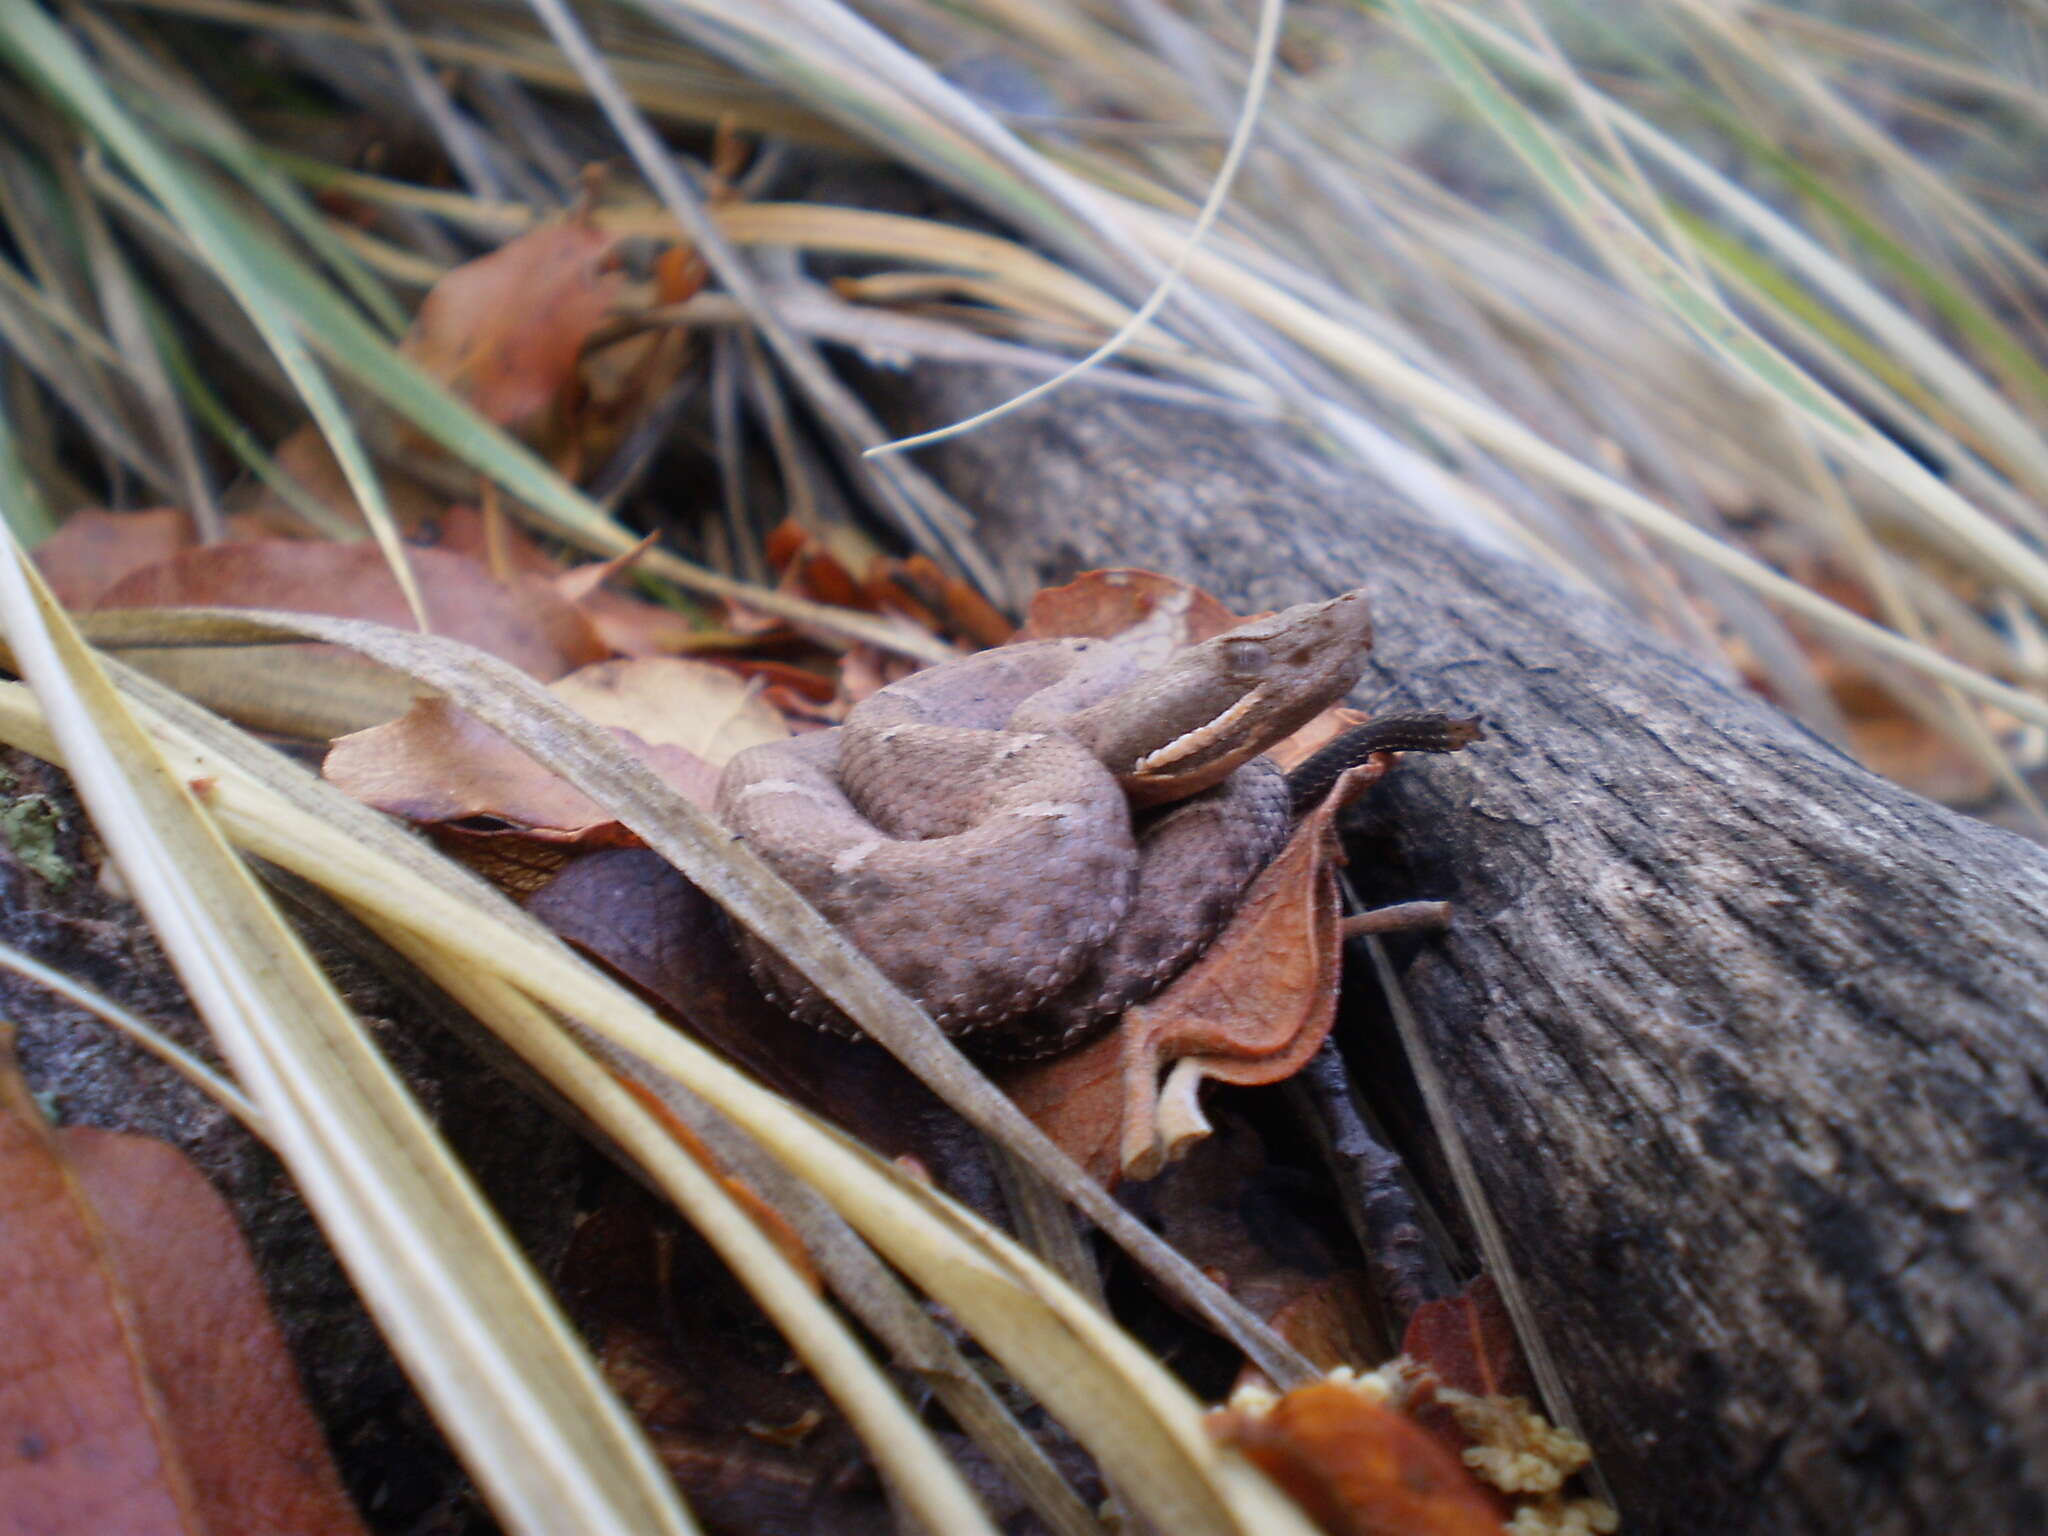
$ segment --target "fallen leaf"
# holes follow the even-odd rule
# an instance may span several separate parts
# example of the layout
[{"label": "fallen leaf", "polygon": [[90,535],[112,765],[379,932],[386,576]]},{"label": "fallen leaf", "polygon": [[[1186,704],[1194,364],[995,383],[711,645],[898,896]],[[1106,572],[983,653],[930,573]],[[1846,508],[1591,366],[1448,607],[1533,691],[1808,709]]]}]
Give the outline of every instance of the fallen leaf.
[{"label": "fallen leaf", "polygon": [[[398,719],[335,739],[323,763],[323,775],[340,789],[373,808],[420,826],[445,827],[471,837],[511,837],[582,846],[633,844],[639,840],[573,784],[557,776],[472,715],[439,696],[420,699]],[[646,743],[629,731],[613,728],[618,741],[688,799],[708,808],[715,796],[718,770],[684,749]]]},{"label": "fallen leaf", "polygon": [[[447,827],[466,836],[525,839],[590,847],[629,845],[639,840],[585,794],[552,773],[482,722],[438,696],[420,700],[400,718],[335,740],[322,767],[328,780],[364,803],[417,824]],[[788,726],[748,682],[718,665],[678,658],[634,658],[595,663],[550,684],[551,691],[588,719],[611,730],[624,748],[647,763],[664,781],[694,803],[710,808],[723,762],[747,746],[788,736]]]},{"label": "fallen leaf", "polygon": [[[1343,807],[1385,775],[1393,760],[1381,754],[1345,774],[1321,806],[1302,818],[1284,849],[1254,881],[1230,923],[1205,952],[1156,998],[1128,1009],[1117,1029],[1124,1096],[1120,1137],[1122,1167],[1133,1177],[1148,1178],[1210,1130],[1197,1101],[1206,1079],[1249,1085],[1277,1083],[1299,1071],[1326,1037],[1333,1021],[1341,964],[1340,902],[1335,873],[1344,860],[1334,821]],[[1171,1064],[1172,1070],[1162,1087],[1159,1074]]]},{"label": "fallen leaf", "polygon": [[1498,1500],[1482,1487],[1457,1457],[1375,1392],[1369,1382],[1331,1379],[1298,1388],[1269,1403],[1248,1403],[1209,1414],[1207,1427],[1218,1440],[1239,1450],[1292,1496],[1329,1536],[1502,1536],[1502,1513]]},{"label": "fallen leaf", "polygon": [[500,512],[492,514],[471,505],[455,505],[415,532],[419,544],[476,559],[500,579],[511,573],[528,573],[553,580],[568,573],[566,563],[547,552],[522,523]]},{"label": "fallen leaf", "polygon": [[130,574],[198,545],[190,518],[179,508],[157,508],[144,511],[120,513],[88,508],[70,514],[61,527],[34,550],[34,559],[59,602],[77,611],[92,607],[103,593]]},{"label": "fallen leaf", "polygon": [[151,1139],[88,1128],[51,1131],[10,1060],[0,1064],[0,1534],[146,1531],[204,1536],[264,1536],[281,1530],[313,1536],[359,1536],[364,1527],[347,1501],[233,1218],[220,1198],[177,1149]]},{"label": "fallen leaf", "polygon": [[674,654],[701,640],[704,623],[687,613],[617,591],[606,583],[627,571],[653,540],[652,536],[635,549],[613,559],[568,566],[545,551],[521,525],[507,516],[492,517],[477,508],[457,505],[437,521],[427,545],[478,559],[496,574],[515,572],[543,577],[589,621],[608,650],[626,656]]},{"label": "fallen leaf", "polygon": [[[1363,1366],[1388,1355],[1392,1342],[1370,1328],[1371,1306],[1363,1276],[1345,1263],[1356,1253],[1356,1241],[1323,1181],[1274,1156],[1252,1122],[1240,1114],[1225,1114],[1218,1132],[1145,1189],[1154,1223],[1168,1242],[1322,1369]],[[1249,1364],[1240,1380],[1265,1382]]]},{"label": "fallen leaf", "polygon": [[1003,644],[1013,635],[1015,626],[970,584],[942,570],[928,555],[916,554],[902,560],[879,560],[870,565],[865,584],[871,601],[878,610],[894,610],[925,618],[928,627],[983,647]]},{"label": "fallen leaf", "polygon": [[553,691],[584,715],[602,725],[628,729],[650,744],[685,747],[707,762],[720,767],[745,747],[786,738],[790,732],[779,714],[761,701],[757,687],[722,666],[684,658],[659,657],[612,660],[585,667],[553,684]]},{"label": "fallen leaf", "polygon": [[[779,689],[788,697],[807,707],[829,704],[839,696],[839,689],[831,677],[812,669],[774,660],[734,655],[717,658],[715,663],[745,678],[760,679],[765,696]],[[778,705],[781,712],[787,714],[787,707]]]},{"label": "fallen leaf", "polygon": [[610,649],[629,658],[673,655],[696,644],[705,632],[706,624],[688,613],[617,591],[605,583],[625,572],[654,539],[651,535],[638,548],[608,561],[586,563],[554,577],[556,590],[585,614]]},{"label": "fallen leaf", "polygon": [[1104,1187],[1114,1189],[1125,1173],[1122,1156],[1125,1099],[1122,1042],[1115,1030],[1099,1035],[1078,1048],[1049,1057],[1012,1064],[995,1064],[990,1071],[996,1082],[1027,1117]]},{"label": "fallen leaf", "polygon": [[882,553],[860,530],[836,525],[820,535],[787,518],[770,535],[766,543],[766,555],[778,578],[778,590],[835,606],[875,612],[875,604],[854,572],[867,569]]},{"label": "fallen leaf", "polygon": [[401,351],[492,422],[529,439],[541,433],[572,391],[583,350],[618,298],[625,278],[613,269],[616,238],[593,223],[571,216],[513,239],[495,251],[457,267],[439,280],[423,300]]},{"label": "fallen leaf", "polygon": [[[401,592],[379,549],[368,543],[330,543],[272,539],[192,549],[128,575],[103,594],[97,607],[212,606],[265,608],[365,619],[409,630],[414,626]],[[541,578],[527,574],[501,583],[478,560],[436,549],[414,549],[408,555],[435,632],[480,647],[546,682],[609,654],[589,620]]]},{"label": "fallen leaf", "polygon": [[1516,1518],[1515,1529],[1536,1532],[1611,1532],[1619,1526],[1613,1509],[1595,1500],[1566,1494],[1568,1481],[1591,1462],[1591,1452],[1579,1435],[1555,1426],[1529,1406],[1535,1384],[1497,1284],[1483,1273],[1452,1297],[1424,1303],[1411,1319],[1396,1368],[1404,1385],[1403,1410],[1487,1485],[1507,1496]]},{"label": "fallen leaf", "polygon": [[1178,618],[1177,644],[1197,644],[1233,628],[1245,621],[1203,590],[1169,577],[1139,569],[1108,569],[1088,572],[1063,586],[1041,590],[1031,599],[1025,623],[1013,638],[1018,641],[1053,638],[1110,638],[1146,621],[1163,608]]}]

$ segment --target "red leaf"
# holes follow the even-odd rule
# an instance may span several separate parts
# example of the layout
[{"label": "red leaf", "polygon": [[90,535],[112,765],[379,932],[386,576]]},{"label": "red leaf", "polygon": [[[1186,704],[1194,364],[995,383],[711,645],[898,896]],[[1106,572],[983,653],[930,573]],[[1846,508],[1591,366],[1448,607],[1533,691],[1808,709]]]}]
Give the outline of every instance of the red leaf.
[{"label": "red leaf", "polygon": [[346,1499],[232,1216],[201,1175],[173,1147],[149,1139],[81,1127],[53,1135],[11,1064],[0,1065],[0,1536],[55,1532],[186,1532],[196,1536],[262,1536],[283,1530],[308,1536],[361,1536],[362,1526]]}]

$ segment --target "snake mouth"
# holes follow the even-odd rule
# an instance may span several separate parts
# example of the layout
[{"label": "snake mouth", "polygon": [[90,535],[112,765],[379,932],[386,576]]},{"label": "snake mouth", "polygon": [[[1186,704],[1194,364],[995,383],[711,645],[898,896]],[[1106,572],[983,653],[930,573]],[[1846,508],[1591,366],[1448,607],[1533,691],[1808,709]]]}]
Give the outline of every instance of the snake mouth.
[{"label": "snake mouth", "polygon": [[1221,743],[1227,750],[1244,744],[1230,735],[1237,723],[1259,707],[1267,691],[1266,686],[1262,684],[1255,687],[1209,721],[1142,756],[1130,767],[1129,776],[1158,777],[1174,768],[1204,765],[1218,755],[1209,749]]}]

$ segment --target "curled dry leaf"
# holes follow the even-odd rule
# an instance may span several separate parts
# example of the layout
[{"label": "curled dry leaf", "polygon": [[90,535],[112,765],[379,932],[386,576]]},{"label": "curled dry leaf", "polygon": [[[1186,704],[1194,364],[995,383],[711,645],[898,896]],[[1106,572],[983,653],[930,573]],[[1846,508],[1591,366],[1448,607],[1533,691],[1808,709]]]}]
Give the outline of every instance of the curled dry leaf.
[{"label": "curled dry leaf", "polygon": [[[1146,1178],[1210,1130],[1198,1103],[1203,1082],[1215,1080],[1250,1086],[1280,1082],[1298,1072],[1325,1040],[1334,1020],[1341,968],[1341,899],[1335,874],[1344,861],[1335,821],[1342,808],[1386,775],[1393,759],[1382,755],[1346,773],[1322,804],[1303,818],[1279,856],[1256,879],[1235,916],[1206,952],[1157,998],[1128,1010],[1119,1028],[1124,1098],[1120,1156],[1128,1173]],[[1163,1087],[1158,1074],[1172,1064]]]},{"label": "curled dry leaf", "polygon": [[364,1529],[345,1496],[266,1301],[264,1288],[224,1202],[177,1149],[151,1139],[88,1128],[52,1132],[9,1061],[0,1065],[0,1532],[142,1531],[230,1536],[286,1531],[312,1536],[360,1536]]},{"label": "curled dry leaf", "polygon": [[[423,699],[399,719],[336,740],[324,764],[325,777],[362,802],[421,825],[484,821],[497,825],[460,828],[476,836],[516,835],[547,842],[602,846],[637,842],[600,806],[479,721],[441,698]],[[719,666],[677,658],[637,658],[596,663],[555,682],[551,689],[591,720],[612,730],[624,749],[645,760],[668,784],[694,803],[710,806],[722,762],[746,746],[788,735],[787,726],[747,682]]]},{"label": "curled dry leaf", "polygon": [[[402,593],[378,548],[371,544],[262,540],[192,549],[127,576],[102,595],[98,607],[212,606],[264,608],[365,619],[405,629],[414,627]],[[590,621],[540,577],[524,574],[499,582],[480,561],[436,549],[419,549],[408,554],[434,632],[478,646],[546,682],[609,654]]]},{"label": "curled dry leaf", "polygon": [[1210,1433],[1239,1450],[1292,1496],[1330,1536],[1502,1536],[1502,1507],[1453,1454],[1391,1404],[1376,1377],[1356,1381],[1341,1374],[1271,1399],[1269,1394],[1240,1393],[1228,1409],[1209,1415]]},{"label": "curled dry leaf", "polygon": [[[1197,1101],[1208,1078],[1250,1086],[1278,1082],[1300,1070],[1327,1035],[1335,1015],[1342,942],[1336,872],[1343,860],[1334,825],[1337,812],[1386,773],[1392,759],[1381,756],[1345,775],[1322,806],[1302,819],[1284,849],[1254,881],[1237,913],[1209,948],[1159,996],[1128,1009],[1115,1029],[1073,1053],[1008,1069],[1000,1080],[1019,1107],[1097,1177],[1151,1178],[1210,1130]],[[1159,1074],[1174,1068],[1162,1088]]]}]

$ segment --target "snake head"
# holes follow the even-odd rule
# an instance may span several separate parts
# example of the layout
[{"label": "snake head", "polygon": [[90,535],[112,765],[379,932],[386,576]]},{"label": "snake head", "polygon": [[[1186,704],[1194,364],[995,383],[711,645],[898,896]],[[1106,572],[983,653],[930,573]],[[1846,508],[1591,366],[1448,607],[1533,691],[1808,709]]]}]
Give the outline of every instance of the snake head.
[{"label": "snake head", "polygon": [[1118,694],[1075,715],[1068,726],[1116,776],[1135,804],[1146,805],[1184,798],[1216,784],[1249,759],[1266,751],[1348,693],[1364,670],[1372,639],[1369,602],[1361,589],[1322,602],[1297,605],[1183,649]]}]

